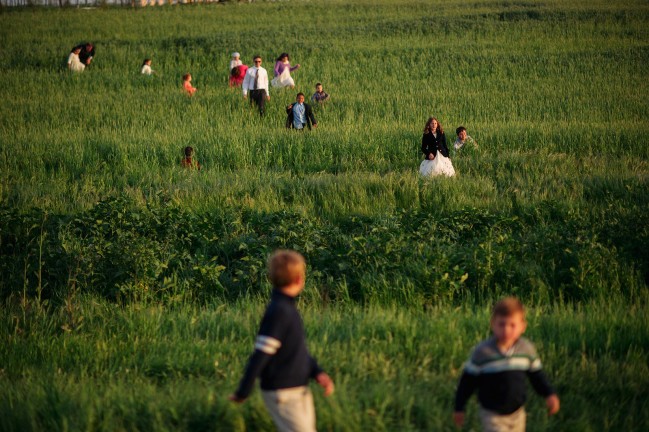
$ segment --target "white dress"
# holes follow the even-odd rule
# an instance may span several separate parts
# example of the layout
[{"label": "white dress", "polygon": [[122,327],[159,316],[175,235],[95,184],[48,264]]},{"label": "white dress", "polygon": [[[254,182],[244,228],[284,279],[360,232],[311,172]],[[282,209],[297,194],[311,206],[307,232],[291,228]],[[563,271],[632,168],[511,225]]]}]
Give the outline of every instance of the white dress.
[{"label": "white dress", "polygon": [[85,67],[85,66],[80,60],[78,55],[73,52],[71,52],[68,57],[67,64],[69,65],[69,69],[74,72],[80,72],[84,71]]},{"label": "white dress", "polygon": [[435,159],[431,160],[427,159],[423,160],[420,166],[419,171],[422,176],[427,177],[431,177],[439,175],[445,175],[450,177],[455,175],[455,171],[450,159],[442,155],[440,151],[438,151]]},{"label": "white dress", "polygon": [[285,66],[281,74],[273,78],[271,82],[271,86],[278,88],[286,87],[290,87],[295,85],[294,81],[290,74],[290,62],[283,62]]}]

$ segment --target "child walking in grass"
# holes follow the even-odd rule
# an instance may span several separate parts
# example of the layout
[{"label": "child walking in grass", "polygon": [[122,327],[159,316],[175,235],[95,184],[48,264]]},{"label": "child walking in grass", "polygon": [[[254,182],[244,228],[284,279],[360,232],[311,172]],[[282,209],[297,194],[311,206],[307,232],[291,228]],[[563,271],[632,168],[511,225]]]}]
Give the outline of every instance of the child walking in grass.
[{"label": "child walking in grass", "polygon": [[75,47],[70,53],[67,60],[67,65],[69,70],[73,72],[82,72],[85,70],[85,66],[80,60],[79,55],[81,51],[81,47]]},{"label": "child walking in grass", "polygon": [[536,392],[545,398],[549,415],[557,414],[560,407],[559,399],[544,373],[534,345],[528,340],[521,337],[526,328],[525,311],[520,301],[511,297],[498,301],[492,311],[491,323],[492,337],[474,347],[471,357],[466,363],[456,392],[454,422],[460,428],[464,422],[466,402],[477,389],[480,407],[479,414],[483,431],[490,432],[510,431],[525,432],[526,416],[524,405],[526,398],[526,382],[528,378]]},{"label": "child walking in grass", "polygon": [[310,379],[314,379],[324,390],[325,397],[331,395],[334,390],[333,381],[320,367],[307,350],[305,333],[300,315],[296,307],[296,298],[304,288],[306,263],[303,256],[294,251],[278,250],[271,255],[268,261],[269,279],[273,287],[270,301],[263,316],[255,343],[255,349],[248,362],[244,375],[236,392],[229,396],[230,400],[240,403],[246,400],[252,390],[256,377],[261,376],[262,398],[279,431],[301,431],[310,432],[316,430],[315,412],[312,394],[307,385]]},{"label": "child walking in grass", "polygon": [[190,95],[188,96],[193,96],[193,95],[197,90],[196,88],[192,86],[191,82],[192,78],[191,74],[187,74],[183,75],[183,87],[185,91]]},{"label": "child walking in grass", "polygon": [[323,86],[321,83],[317,83],[315,87],[316,92],[312,95],[311,100],[312,103],[323,103],[327,101],[330,97],[328,93],[327,93],[323,90]]},{"label": "child walking in grass", "polygon": [[151,65],[152,61],[150,58],[146,58],[143,62],[141,69],[141,74],[147,75],[151,75],[155,73],[156,72],[152,70]]}]

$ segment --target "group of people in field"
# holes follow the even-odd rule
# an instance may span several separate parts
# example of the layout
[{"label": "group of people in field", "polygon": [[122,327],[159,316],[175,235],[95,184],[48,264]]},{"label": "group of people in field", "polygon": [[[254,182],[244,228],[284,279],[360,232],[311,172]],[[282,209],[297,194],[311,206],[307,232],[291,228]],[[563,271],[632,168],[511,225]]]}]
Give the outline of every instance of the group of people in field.
[{"label": "group of people in field", "polygon": [[[291,73],[301,68],[300,64],[291,65],[289,53],[284,52],[275,60],[273,80],[269,80],[268,72],[262,65],[262,56],[256,55],[252,58],[253,65],[249,66],[243,63],[239,52],[233,52],[229,65],[229,87],[242,87],[243,98],[248,100],[257,107],[261,116],[265,114],[266,101],[270,101],[269,87],[294,89],[295,83]],[[441,175],[454,177],[455,173],[443,127],[436,117],[431,117],[426,121],[420,147],[425,159],[420,164],[419,172],[423,177],[430,177]],[[317,127],[317,122],[312,105],[305,102],[306,96],[301,92],[296,95],[296,100],[287,106],[285,128],[301,131]],[[67,62],[69,70],[82,73],[90,64],[96,52],[93,43],[87,42],[75,46],[70,52]],[[453,144],[454,155],[466,146],[477,147],[477,142],[467,135],[465,126],[459,126],[456,130],[457,138]],[[322,104],[330,100],[330,95],[325,92],[321,83],[317,83],[310,99],[312,104]],[[182,78],[182,88],[189,96],[193,96],[198,90],[193,86],[191,73],[185,73]],[[139,71],[144,75],[154,75],[151,58],[145,58]]]},{"label": "group of people in field", "polygon": [[[273,287],[270,301],[262,318],[251,355],[238,388],[228,398],[234,402],[243,403],[252,392],[256,378],[260,379],[263,400],[279,431],[315,431],[316,426],[314,402],[308,386],[309,380],[313,379],[323,388],[325,397],[334,393],[334,382],[308,351],[304,328],[295,300],[305,287],[306,264],[303,256],[294,251],[280,250],[270,256],[268,262],[269,279]],[[514,298],[505,298],[494,304],[490,322],[492,337],[476,345],[463,369],[455,397],[453,420],[459,428],[464,424],[466,403],[476,391],[480,407],[479,416],[484,431],[524,431],[526,422],[524,404],[526,400],[526,381],[530,381],[534,390],[544,398],[550,415],[559,412],[560,400],[544,373],[534,345],[522,336],[526,329],[525,310],[520,301]],[[242,88],[243,97],[256,105],[261,116],[265,111],[265,102],[270,100],[269,86],[294,88],[295,83],[291,75],[300,65],[291,66],[288,53],[282,53],[276,60],[273,79],[269,81],[268,73],[262,66],[262,58],[256,54],[250,67],[241,62],[239,53],[234,53],[230,65],[229,86]],[[426,121],[420,146],[424,157],[419,172],[424,176],[455,175],[443,127],[437,118],[431,117]],[[286,128],[301,130],[318,126],[311,106],[305,102],[305,95],[298,92],[295,102],[287,106]],[[68,68],[74,72],[82,72],[90,65],[95,55],[95,47],[89,42],[73,47],[68,58]],[[459,126],[456,130],[457,138],[453,144],[453,151],[457,153],[467,146],[476,146],[475,140],[468,136],[465,127]],[[194,157],[194,148],[186,146],[181,164],[185,168],[199,170],[203,167]],[[319,82],[310,100],[314,103],[323,103],[330,99]],[[198,91],[192,84],[191,74],[184,74],[182,86],[184,92],[191,96]],[[144,59],[140,72],[145,75],[154,74],[150,59]]]},{"label": "group of people in field", "polygon": [[[317,429],[313,397],[307,383],[312,379],[324,389],[324,396],[330,396],[334,391],[334,382],[308,351],[303,324],[295,300],[305,287],[306,267],[304,256],[294,251],[280,250],[273,253],[268,259],[268,276],[273,288],[269,303],[262,318],[251,355],[237,389],[228,398],[234,402],[243,403],[252,392],[255,381],[259,376],[263,401],[278,430],[284,432],[312,432]],[[534,344],[522,336],[526,329],[525,308],[517,298],[509,297],[500,300],[493,306],[490,325],[493,336],[475,346],[463,369],[455,395],[453,421],[459,428],[464,425],[466,404],[472,395],[477,392],[479,405],[479,416],[484,432],[524,432],[526,425],[526,381],[530,382],[537,393],[545,398],[548,414],[556,414],[560,408],[560,400],[544,372]]]}]

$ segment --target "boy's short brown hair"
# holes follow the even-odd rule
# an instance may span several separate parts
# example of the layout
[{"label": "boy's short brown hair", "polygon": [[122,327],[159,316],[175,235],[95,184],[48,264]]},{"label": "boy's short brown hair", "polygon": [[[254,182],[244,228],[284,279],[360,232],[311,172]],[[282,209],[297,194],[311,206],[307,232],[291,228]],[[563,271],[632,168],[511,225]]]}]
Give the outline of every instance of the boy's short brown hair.
[{"label": "boy's short brown hair", "polygon": [[281,288],[292,284],[297,281],[301,276],[302,280],[305,277],[306,265],[305,259],[300,253],[289,250],[277,250],[271,254],[268,260],[268,276],[271,283],[275,288]]},{"label": "boy's short brown hair", "polygon": [[517,298],[513,297],[508,297],[500,300],[495,304],[492,310],[492,319],[498,317],[510,317],[515,314],[520,313],[524,319],[525,317],[525,309],[522,303]]}]

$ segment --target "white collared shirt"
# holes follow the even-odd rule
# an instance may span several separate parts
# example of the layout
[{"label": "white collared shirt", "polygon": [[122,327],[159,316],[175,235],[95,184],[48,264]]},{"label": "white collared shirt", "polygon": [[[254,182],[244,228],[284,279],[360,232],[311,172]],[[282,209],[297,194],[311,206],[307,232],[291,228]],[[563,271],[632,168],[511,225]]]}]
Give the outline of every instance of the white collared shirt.
[{"label": "white collared shirt", "polygon": [[254,90],[255,80],[255,76],[259,70],[258,83],[258,89],[264,89],[266,96],[269,96],[268,83],[269,85],[267,71],[262,67],[258,67],[254,66],[249,68],[244,78],[242,86],[243,94],[246,97],[249,90]]}]

